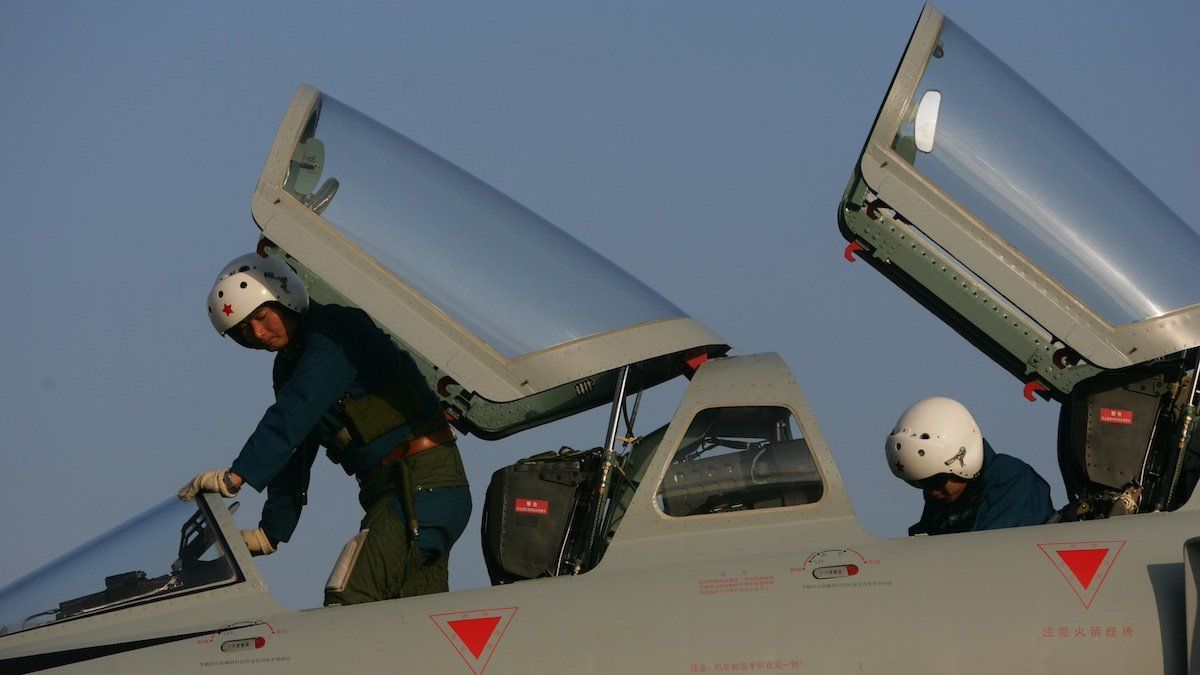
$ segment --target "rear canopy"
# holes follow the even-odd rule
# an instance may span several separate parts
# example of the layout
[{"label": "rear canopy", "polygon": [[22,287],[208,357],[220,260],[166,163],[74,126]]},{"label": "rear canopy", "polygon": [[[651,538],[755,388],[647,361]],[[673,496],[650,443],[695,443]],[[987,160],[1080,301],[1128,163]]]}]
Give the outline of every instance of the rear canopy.
[{"label": "rear canopy", "polygon": [[635,386],[650,387],[683,372],[689,359],[723,353],[728,349],[714,333],[619,267],[548,222],[450,162],[335,99],[303,84],[294,95],[269,155],[252,202],[253,216],[268,241],[290,256],[317,300],[359,306],[414,357],[460,427],[488,438],[499,437],[611,401],[617,368],[637,364],[631,375]]},{"label": "rear canopy", "polygon": [[1037,372],[1064,392],[1087,371],[1063,378],[1049,362],[1051,353],[1086,359],[1088,368],[1119,369],[1200,345],[1200,236],[1072,121],[1016,73],[932,6],[926,5],[868,139],[842,208],[841,223],[848,238],[867,243],[881,262],[901,269],[907,289],[945,317],[947,306],[958,316],[948,320],[970,338],[979,338],[1027,372]]}]

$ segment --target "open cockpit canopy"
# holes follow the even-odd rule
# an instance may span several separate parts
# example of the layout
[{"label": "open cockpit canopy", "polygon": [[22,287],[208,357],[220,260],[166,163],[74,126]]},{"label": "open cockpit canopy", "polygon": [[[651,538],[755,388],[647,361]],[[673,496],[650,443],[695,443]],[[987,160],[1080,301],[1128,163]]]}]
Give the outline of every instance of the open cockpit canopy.
[{"label": "open cockpit canopy", "polygon": [[867,251],[873,265],[1024,380],[1033,374],[1062,393],[1101,370],[1124,368],[1200,345],[1200,236],[1054,105],[973,38],[931,6],[926,5],[878,115],[839,213],[844,236]]},{"label": "open cockpit canopy", "polygon": [[1188,498],[1197,477],[1193,407],[1200,340],[1200,290],[1192,284],[1200,272],[1200,236],[1055,106],[961,28],[927,4],[915,29],[842,200],[838,223],[854,251],[1022,381],[1029,399],[1038,391],[1061,402],[1057,453],[1072,507],[1067,517],[1091,518],[1179,508]]},{"label": "open cockpit canopy", "polygon": [[684,372],[696,360],[728,350],[719,337],[644,284],[574,238],[450,162],[344,104],[304,84],[295,94],[276,138],[253,199],[253,214],[269,249],[288,256],[318,301],[358,305],[414,357],[458,426],[486,438],[500,437],[612,401],[616,369],[629,364],[634,388],[650,387]]}]

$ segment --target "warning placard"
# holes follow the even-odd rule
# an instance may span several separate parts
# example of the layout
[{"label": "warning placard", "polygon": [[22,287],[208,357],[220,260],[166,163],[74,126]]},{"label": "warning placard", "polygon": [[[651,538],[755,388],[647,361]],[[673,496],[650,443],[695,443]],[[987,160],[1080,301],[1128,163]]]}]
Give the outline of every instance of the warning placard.
[{"label": "warning placard", "polygon": [[1134,415],[1132,410],[1109,408],[1101,407],[1099,420],[1103,423],[1130,425],[1134,424]]},{"label": "warning placard", "polygon": [[518,513],[540,515],[547,515],[549,512],[549,500],[518,498],[514,500],[514,511]]}]

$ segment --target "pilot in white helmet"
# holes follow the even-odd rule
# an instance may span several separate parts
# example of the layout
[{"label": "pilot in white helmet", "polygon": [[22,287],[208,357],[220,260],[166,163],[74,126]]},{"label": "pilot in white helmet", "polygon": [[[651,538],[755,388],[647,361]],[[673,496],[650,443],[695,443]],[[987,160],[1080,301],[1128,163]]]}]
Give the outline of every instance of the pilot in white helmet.
[{"label": "pilot in white helmet", "polygon": [[346,546],[325,589],[325,605],[351,604],[448,590],[447,554],[466,526],[471,506],[469,488],[454,436],[435,397],[410,355],[403,351],[359,308],[311,302],[305,284],[283,259],[251,253],[232,260],[219,275],[208,296],[208,315],[215,330],[245,347],[275,353],[273,384],[276,398],[228,469],[202,472],[180,489],[179,498],[187,500],[202,492],[216,492],[231,498],[245,484],[268,493],[258,528],[241,533],[251,554],[269,554],[291,537],[305,503],[311,467],[319,445],[347,474],[357,477],[359,501],[365,512],[358,534]]},{"label": "pilot in white helmet", "polygon": [[924,534],[933,535],[1041,524],[1046,522],[1053,514],[1049,485],[1034,469],[1020,459],[993,451],[969,412],[961,403],[946,397],[930,397],[917,402],[902,414],[885,442],[885,455],[892,473],[924,492],[925,505],[919,522],[909,528],[909,535]]}]

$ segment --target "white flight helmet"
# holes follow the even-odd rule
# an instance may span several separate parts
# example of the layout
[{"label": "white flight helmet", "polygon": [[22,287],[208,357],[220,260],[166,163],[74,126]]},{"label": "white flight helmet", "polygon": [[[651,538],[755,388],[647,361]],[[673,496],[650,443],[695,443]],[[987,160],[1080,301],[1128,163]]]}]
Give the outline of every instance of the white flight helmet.
[{"label": "white flight helmet", "polygon": [[307,289],[293,270],[283,261],[271,256],[263,257],[254,252],[234,258],[219,274],[209,294],[207,304],[210,321],[218,333],[224,336],[235,326],[266,302],[276,302],[298,313],[302,313],[310,306]]},{"label": "white flight helmet", "polygon": [[970,480],[976,476],[983,465],[983,442],[980,430],[969,412],[961,403],[947,397],[930,397],[917,402],[902,414],[885,443],[885,454],[890,468],[897,477],[911,483],[944,473]]}]

